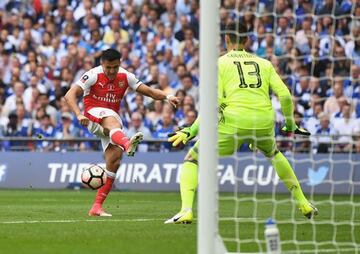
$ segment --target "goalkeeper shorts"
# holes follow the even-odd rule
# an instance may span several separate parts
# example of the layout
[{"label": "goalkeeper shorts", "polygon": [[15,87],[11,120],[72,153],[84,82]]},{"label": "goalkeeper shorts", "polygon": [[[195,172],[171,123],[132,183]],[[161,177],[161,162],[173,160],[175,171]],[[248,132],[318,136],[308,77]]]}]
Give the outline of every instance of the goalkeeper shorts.
[{"label": "goalkeeper shorts", "polygon": [[[218,135],[218,150],[220,156],[228,156],[233,154],[239,149],[241,145],[245,143],[252,144],[253,148],[259,149],[266,157],[272,157],[277,150],[275,136],[274,128],[268,129],[251,130],[235,128],[226,126],[226,130],[219,124]],[[189,151],[187,156],[185,160],[197,162],[198,160],[198,152],[200,139],[194,145]]]}]

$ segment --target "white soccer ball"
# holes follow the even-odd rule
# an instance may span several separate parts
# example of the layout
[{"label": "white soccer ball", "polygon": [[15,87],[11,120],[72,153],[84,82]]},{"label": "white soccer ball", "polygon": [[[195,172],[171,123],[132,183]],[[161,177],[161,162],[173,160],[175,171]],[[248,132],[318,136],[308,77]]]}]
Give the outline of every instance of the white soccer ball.
[{"label": "white soccer ball", "polygon": [[83,183],[84,184],[94,190],[98,189],[104,185],[106,181],[106,173],[104,169],[97,165],[91,165],[90,167],[82,172],[81,179]]}]

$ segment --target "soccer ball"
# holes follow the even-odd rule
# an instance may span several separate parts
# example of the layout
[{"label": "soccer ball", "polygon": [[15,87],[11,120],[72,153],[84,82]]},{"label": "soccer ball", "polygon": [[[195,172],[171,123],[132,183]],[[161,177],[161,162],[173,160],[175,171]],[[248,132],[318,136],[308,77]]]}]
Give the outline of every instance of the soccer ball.
[{"label": "soccer ball", "polygon": [[88,187],[89,187],[94,190],[98,189],[104,185],[106,181],[106,174],[105,170],[101,167],[97,165],[91,165],[89,168],[83,171],[81,177],[82,183]]}]

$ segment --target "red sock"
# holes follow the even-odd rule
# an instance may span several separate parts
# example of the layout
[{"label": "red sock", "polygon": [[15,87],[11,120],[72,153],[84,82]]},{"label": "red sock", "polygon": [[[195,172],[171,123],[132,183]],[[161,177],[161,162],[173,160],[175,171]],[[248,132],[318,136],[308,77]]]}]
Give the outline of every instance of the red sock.
[{"label": "red sock", "polygon": [[123,132],[120,128],[116,128],[111,130],[109,135],[112,142],[113,143],[120,146],[121,147],[126,151],[130,145],[130,142],[128,138]]},{"label": "red sock", "polygon": [[108,194],[111,190],[114,180],[114,178],[109,177],[109,175],[108,174],[107,179],[105,185],[100,188],[97,193],[95,200],[94,205],[97,205],[102,206],[102,205],[106,198]]}]

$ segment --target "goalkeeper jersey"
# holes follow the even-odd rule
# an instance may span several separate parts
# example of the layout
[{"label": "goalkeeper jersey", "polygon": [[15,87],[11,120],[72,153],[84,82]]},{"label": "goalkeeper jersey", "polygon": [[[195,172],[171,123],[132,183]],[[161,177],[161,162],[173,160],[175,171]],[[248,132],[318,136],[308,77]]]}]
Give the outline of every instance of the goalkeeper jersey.
[{"label": "goalkeeper jersey", "polygon": [[269,95],[271,90],[279,97],[291,97],[290,92],[277,73],[272,65],[268,60],[258,57],[243,50],[237,51],[233,50],[220,57],[218,61],[218,96],[219,110],[221,115],[219,119],[223,123],[228,126],[244,129],[264,129],[273,128],[274,124],[274,113]]}]

